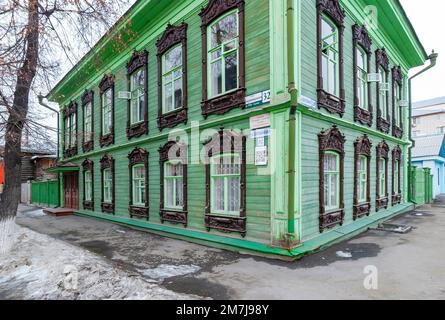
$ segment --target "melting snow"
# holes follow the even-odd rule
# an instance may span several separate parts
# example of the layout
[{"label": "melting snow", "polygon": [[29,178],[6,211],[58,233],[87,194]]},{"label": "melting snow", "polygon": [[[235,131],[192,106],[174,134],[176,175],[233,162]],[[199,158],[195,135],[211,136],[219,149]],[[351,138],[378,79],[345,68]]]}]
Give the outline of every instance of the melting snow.
[{"label": "melting snow", "polygon": [[162,264],[152,269],[141,270],[137,270],[144,275],[153,279],[157,279],[162,280],[166,278],[194,273],[200,270],[200,266],[190,265],[172,265]]},{"label": "melting snow", "polygon": [[350,252],[338,251],[337,250],[336,254],[338,257],[345,258],[352,258],[352,254]]}]

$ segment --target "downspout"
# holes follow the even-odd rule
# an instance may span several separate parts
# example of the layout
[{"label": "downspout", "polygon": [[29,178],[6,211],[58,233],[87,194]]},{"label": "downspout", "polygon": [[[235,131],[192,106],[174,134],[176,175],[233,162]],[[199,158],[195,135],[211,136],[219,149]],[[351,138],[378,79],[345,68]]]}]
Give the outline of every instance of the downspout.
[{"label": "downspout", "polygon": [[288,153],[289,151],[288,176],[288,232],[287,239],[289,248],[295,244],[295,197],[296,165],[295,167],[296,151],[296,111],[298,104],[298,90],[296,86],[294,67],[295,61],[295,50],[294,9],[293,0],[287,0],[287,47],[288,89],[291,99],[290,103],[289,126],[289,130],[288,134],[289,138],[289,146]]},{"label": "downspout", "polygon": [[56,159],[58,162],[59,158],[59,152],[60,136],[59,138],[60,130],[60,123],[59,125],[60,119],[60,112],[57,110],[51,107],[42,101],[47,97],[45,97],[39,94],[38,97],[38,101],[40,105],[49,110],[56,113],[57,115],[57,157]]},{"label": "downspout", "polygon": [[412,76],[408,79],[409,103],[409,119],[408,124],[409,128],[408,132],[410,144],[408,147],[408,184],[410,188],[409,197],[409,201],[416,204],[414,197],[413,199],[413,194],[414,186],[412,176],[412,167],[411,163],[412,157],[412,149],[415,145],[415,141],[412,138],[412,80],[416,77],[431,69],[436,66],[437,63],[438,53],[434,53],[434,49],[431,54],[428,56],[428,60],[430,60],[430,65],[421,70],[417,73]]}]

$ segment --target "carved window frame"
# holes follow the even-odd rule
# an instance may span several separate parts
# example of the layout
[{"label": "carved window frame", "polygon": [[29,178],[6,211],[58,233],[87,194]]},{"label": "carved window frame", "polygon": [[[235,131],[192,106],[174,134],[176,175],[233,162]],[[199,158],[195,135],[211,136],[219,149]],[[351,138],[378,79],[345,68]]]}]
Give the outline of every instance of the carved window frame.
[{"label": "carved window frame", "polygon": [[[161,37],[156,43],[157,49],[158,77],[158,127],[161,131],[166,128],[172,128],[181,123],[186,124],[188,119],[188,112],[187,79],[187,32],[188,26],[185,22],[180,25],[174,26],[169,24]],[[182,53],[182,96],[183,106],[180,108],[167,113],[163,113],[163,64],[162,62],[164,54],[177,45],[181,45]]]},{"label": "carved window frame", "polygon": [[[63,109],[64,121],[64,132],[65,130],[64,139],[64,143],[63,147],[64,151],[64,158],[70,158],[78,154],[78,122],[79,124],[78,115],[78,105],[76,101],[72,101]],[[74,146],[71,146],[70,140],[71,141],[72,135],[71,128],[72,130],[71,124],[68,129],[66,126],[66,121],[68,118],[69,124],[72,116],[75,116],[76,121],[75,126],[75,130],[76,142]],[[66,132],[67,128],[69,131],[69,139],[70,139],[67,146],[66,137]]]},{"label": "carved window frame", "polygon": [[[381,107],[380,102],[380,89],[381,85],[378,81],[376,85],[377,103],[377,129],[382,132],[388,134],[390,131],[390,113],[389,106],[390,102],[389,89],[386,93],[386,106]],[[389,84],[389,74],[390,70],[389,65],[389,59],[386,53],[385,47],[381,49],[377,49],[375,53],[376,57],[376,72],[380,72],[379,71],[381,67],[385,72],[385,79],[381,80],[386,82],[385,83]],[[386,108],[386,119],[383,119],[382,108]]]},{"label": "carved window frame", "polygon": [[[389,203],[388,182],[388,173],[389,151],[389,146],[384,140],[377,145],[376,150],[376,210],[377,212],[382,209],[387,209]],[[379,182],[380,166],[380,160],[382,157],[385,161],[385,182],[386,194],[384,198],[380,197],[380,186]]]},{"label": "carved window frame", "polygon": [[[344,162],[345,154],[344,145],[346,141],[345,137],[335,125],[331,129],[325,130],[318,134],[319,146],[319,208],[320,212],[319,219],[319,230],[321,234],[327,229],[333,228],[338,225],[343,225],[345,212],[344,199]],[[340,167],[340,184],[339,182],[340,190],[339,209],[327,212],[324,203],[324,187],[325,183],[324,178],[324,167],[325,155],[330,152],[333,152],[339,155]]]},{"label": "carved window frame", "polygon": [[141,51],[134,51],[131,58],[126,65],[127,73],[127,86],[128,92],[131,92],[131,78],[133,74],[143,68],[144,74],[144,117],[143,121],[133,124],[131,122],[132,103],[132,99],[127,99],[127,126],[126,130],[128,139],[139,137],[144,134],[148,134],[149,129],[148,128],[148,52],[145,50]]},{"label": "carved window frame", "polygon": [[373,110],[371,90],[371,85],[367,80],[367,98],[368,110],[363,109],[359,106],[358,87],[358,78],[357,51],[359,48],[364,51],[366,55],[367,72],[369,75],[371,68],[371,53],[372,41],[367,31],[365,26],[361,26],[356,24],[352,26],[353,34],[353,62],[354,74],[353,78],[354,88],[354,120],[364,125],[372,126],[373,120]]},{"label": "carved window frame", "polygon": [[[333,114],[337,114],[341,117],[343,117],[345,110],[345,104],[344,71],[343,44],[344,32],[344,19],[346,15],[344,11],[341,8],[338,0],[317,0],[317,93],[318,107],[319,109],[323,108]],[[339,97],[333,95],[324,90],[323,85],[322,58],[322,47],[321,43],[322,37],[322,21],[324,16],[326,16],[338,27],[339,64],[338,68],[339,76]]]},{"label": "carved window frame", "polygon": [[[210,140],[204,143],[205,151],[206,191],[205,224],[207,231],[214,229],[224,232],[235,232],[240,233],[242,237],[246,236],[246,176],[246,136],[240,133],[230,130],[224,130],[224,128],[220,128],[219,132],[213,135]],[[241,161],[240,184],[240,212],[239,216],[233,216],[214,214],[211,211],[211,157],[225,154],[238,154]]]},{"label": "carved window frame", "polygon": [[[105,147],[114,144],[115,136],[115,76],[105,74],[99,85],[100,93],[100,137],[99,142],[101,147]],[[103,95],[109,88],[111,90],[112,98],[112,102],[111,121],[112,123],[110,133],[103,135]]]},{"label": "carved window frame", "polygon": [[[367,135],[366,134],[363,136],[358,138],[354,143],[355,152],[354,153],[354,201],[353,216],[354,220],[355,220],[364,216],[369,216],[371,209],[371,187],[370,178],[371,170],[372,144]],[[359,203],[359,195],[358,193],[359,189],[358,185],[359,181],[358,170],[358,162],[362,156],[366,157],[367,184],[366,195],[366,203]]]},{"label": "carved window frame", "polygon": [[[160,215],[161,223],[167,221],[174,224],[182,224],[187,228],[188,218],[188,211],[187,188],[187,147],[185,144],[173,141],[168,141],[165,145],[159,148],[160,183]],[[166,162],[176,160],[181,161],[182,167],[182,177],[183,181],[182,185],[183,191],[183,205],[181,210],[170,209],[165,207],[165,200],[164,196],[165,192],[164,177],[165,172],[164,167]]]},{"label": "carved window frame", "polygon": [[[82,171],[83,177],[83,208],[86,210],[90,210],[94,211],[94,164],[93,160],[85,159],[82,164],[83,172]],[[86,193],[85,174],[88,170],[91,174],[91,200],[86,200],[86,196],[85,198]]]},{"label": "carved window frame", "polygon": [[[101,179],[101,208],[102,212],[111,214],[115,214],[115,159],[110,155],[106,154],[100,159]],[[112,199],[111,203],[104,202],[104,169],[110,169],[111,173],[112,181]]]},{"label": "carved window frame", "polygon": [[402,117],[403,113],[402,108],[400,105],[398,109],[399,115],[399,124],[395,123],[396,117],[396,94],[397,84],[399,87],[399,94],[400,100],[402,100],[403,92],[403,77],[401,67],[397,66],[398,67],[393,67],[392,72],[392,116],[393,120],[392,127],[392,133],[394,137],[401,139],[403,136],[403,119]]},{"label": "carved window frame", "polygon": [[[84,153],[90,152],[90,151],[94,150],[94,91],[90,90],[85,90],[85,91],[81,98],[82,104],[83,123],[82,124],[82,148]],[[84,135],[85,127],[85,110],[86,106],[90,103],[91,103],[91,125],[90,132],[91,130],[91,135],[89,140],[85,140],[85,133]]]},{"label": "carved window frame", "polygon": [[[401,183],[401,178],[402,170],[401,172],[402,152],[400,146],[396,146],[392,151],[392,206],[394,206],[401,203],[402,196]],[[395,169],[396,161],[398,161],[398,190],[394,190],[395,178]]]},{"label": "carved window frame", "polygon": [[[149,153],[144,149],[137,147],[128,154],[129,164],[129,198],[130,196],[129,205],[129,214],[131,218],[136,217],[141,218],[145,218],[148,222],[149,218],[149,162],[148,164]],[[133,167],[136,165],[140,165],[144,165],[145,171],[145,205],[144,207],[133,205]]]},{"label": "carved window frame", "polygon": [[[237,108],[245,108],[246,85],[245,80],[245,0],[210,0],[207,6],[199,14],[202,22],[201,26],[202,44],[202,101],[201,105],[203,118],[206,118],[211,115],[221,115]],[[220,96],[208,98],[208,42],[208,27],[217,19],[230,11],[238,9],[239,46],[238,75],[238,89],[229,92]]]}]

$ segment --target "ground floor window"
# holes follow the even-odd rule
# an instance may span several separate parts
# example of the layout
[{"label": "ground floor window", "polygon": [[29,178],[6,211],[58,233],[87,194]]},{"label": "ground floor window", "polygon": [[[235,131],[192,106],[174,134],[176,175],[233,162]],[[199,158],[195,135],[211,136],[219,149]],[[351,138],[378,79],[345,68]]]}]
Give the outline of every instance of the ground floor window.
[{"label": "ground floor window", "polygon": [[92,177],[91,170],[90,172],[89,170],[85,172],[85,201],[91,201],[92,199]]},{"label": "ground floor window", "polygon": [[137,206],[144,206],[146,202],[146,189],[145,184],[146,186],[145,166],[142,164],[133,166],[133,204]]},{"label": "ground floor window", "polygon": [[184,202],[183,187],[183,165],[181,161],[175,161],[173,162],[166,162],[164,168],[164,207],[170,209],[177,209],[182,210]]},{"label": "ground floor window", "polygon": [[339,208],[340,171],[339,165],[340,163],[339,159],[339,155],[333,152],[327,152],[325,156],[324,162],[323,167],[324,165],[324,204],[326,211],[331,211]]},{"label": "ground floor window", "polygon": [[100,161],[101,165],[101,191],[102,189],[101,196],[102,196],[101,203],[101,207],[103,212],[110,213],[114,214],[115,210],[115,167],[115,162],[113,158],[109,155],[104,155]]},{"label": "ground floor window", "polygon": [[144,149],[136,147],[128,156],[129,163],[130,201],[129,211],[130,217],[146,218],[148,221],[149,213],[148,184],[148,152]]},{"label": "ground floor window", "polygon": [[386,187],[386,159],[382,158],[381,158],[377,161],[379,161],[378,183],[379,187],[379,197],[382,198],[386,197],[387,192]]},{"label": "ground floor window", "polygon": [[105,203],[111,203],[112,201],[112,176],[111,169],[107,169],[103,170],[103,187],[104,199],[103,199]]}]

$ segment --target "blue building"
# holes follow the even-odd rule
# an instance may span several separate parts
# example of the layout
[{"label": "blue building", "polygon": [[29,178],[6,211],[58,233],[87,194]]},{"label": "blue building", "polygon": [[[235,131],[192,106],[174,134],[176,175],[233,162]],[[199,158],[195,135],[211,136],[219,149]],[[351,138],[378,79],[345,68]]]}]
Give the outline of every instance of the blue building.
[{"label": "blue building", "polygon": [[416,137],[414,138],[415,144],[412,155],[412,164],[417,167],[422,168],[430,168],[433,176],[433,198],[440,194],[445,193],[445,143],[444,134],[438,134],[434,135],[428,135]]}]

